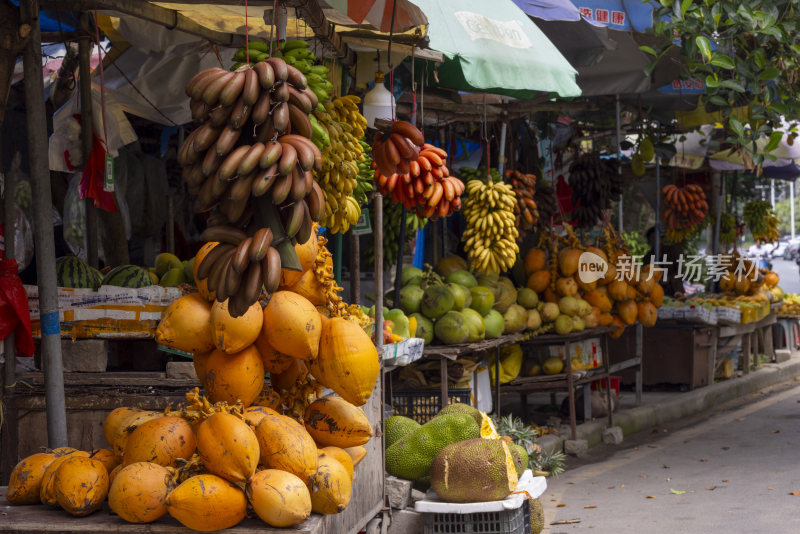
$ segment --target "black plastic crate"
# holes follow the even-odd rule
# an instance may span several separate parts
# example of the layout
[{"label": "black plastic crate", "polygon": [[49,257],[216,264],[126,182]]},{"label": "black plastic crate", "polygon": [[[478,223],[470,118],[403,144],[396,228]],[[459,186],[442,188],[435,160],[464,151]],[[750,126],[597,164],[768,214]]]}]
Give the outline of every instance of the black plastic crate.
[{"label": "black plastic crate", "polygon": [[[430,420],[438,413],[441,408],[441,390],[435,390],[420,390],[400,392],[392,392],[392,403],[393,415],[401,415],[413,419],[422,424]],[[470,405],[471,389],[467,388],[461,389],[448,389],[448,395],[449,403],[461,403]]]},{"label": "black plastic crate", "polygon": [[529,534],[530,528],[527,500],[518,509],[493,512],[483,512],[468,514],[442,513],[423,513],[424,534]]}]

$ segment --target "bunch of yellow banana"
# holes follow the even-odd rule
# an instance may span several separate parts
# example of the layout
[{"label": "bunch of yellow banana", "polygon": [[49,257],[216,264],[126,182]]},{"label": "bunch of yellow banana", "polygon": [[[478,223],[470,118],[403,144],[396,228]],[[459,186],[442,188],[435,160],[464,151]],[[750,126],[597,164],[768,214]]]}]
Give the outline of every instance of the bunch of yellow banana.
[{"label": "bunch of yellow banana", "polygon": [[516,196],[511,186],[500,181],[487,184],[480,180],[470,180],[466,185],[467,196],[463,203],[464,216],[467,222],[467,228],[462,237],[465,250],[471,262],[472,270],[483,273],[499,273],[509,270],[514,264],[519,251],[517,243],[518,232],[515,218],[514,207],[517,203]]},{"label": "bunch of yellow banana", "polygon": [[358,111],[357,105],[360,100],[357,96],[348,95],[322,103],[326,111],[316,110],[313,115],[320,130],[315,137],[322,146],[323,168],[315,174],[316,179],[323,191],[326,199],[326,206],[323,224],[334,233],[344,233],[357,222],[361,214],[360,204],[354,196],[358,181],[359,167],[358,163],[364,161],[363,148],[358,139],[363,137],[367,122]]}]

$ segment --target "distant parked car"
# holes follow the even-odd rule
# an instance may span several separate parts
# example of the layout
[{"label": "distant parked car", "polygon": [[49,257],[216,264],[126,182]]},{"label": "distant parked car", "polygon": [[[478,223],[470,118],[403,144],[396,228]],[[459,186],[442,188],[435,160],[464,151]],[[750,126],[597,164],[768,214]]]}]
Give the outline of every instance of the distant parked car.
[{"label": "distant parked car", "polygon": [[786,250],[784,254],[784,259],[793,260],[797,258],[799,253],[800,247],[800,238],[789,239]]},{"label": "distant parked car", "polygon": [[781,241],[773,251],[772,253],[773,257],[779,257],[783,258],[784,257],[789,245],[788,241]]}]

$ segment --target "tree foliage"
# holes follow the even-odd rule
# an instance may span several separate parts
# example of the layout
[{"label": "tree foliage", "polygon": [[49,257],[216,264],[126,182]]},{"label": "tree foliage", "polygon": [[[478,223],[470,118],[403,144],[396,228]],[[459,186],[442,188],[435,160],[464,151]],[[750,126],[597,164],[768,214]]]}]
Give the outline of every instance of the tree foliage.
[{"label": "tree foliage", "polygon": [[[755,140],[762,137],[770,138],[765,152],[770,152],[779,146],[783,134],[776,130],[782,126],[782,116],[791,121],[800,116],[800,44],[797,40],[797,32],[800,21],[800,0],[659,0],[660,5],[655,10],[654,32],[663,38],[660,47],[642,49],[656,57],[653,64],[671,48],[678,46],[686,68],[686,75],[704,80],[707,92],[700,98],[707,110],[721,112],[727,135],[726,142],[735,147],[750,147],[755,154]],[[748,107],[749,121],[743,121],[735,109],[744,106]],[[763,155],[756,154],[755,164],[763,162]],[[792,140],[796,132],[792,125]]]}]

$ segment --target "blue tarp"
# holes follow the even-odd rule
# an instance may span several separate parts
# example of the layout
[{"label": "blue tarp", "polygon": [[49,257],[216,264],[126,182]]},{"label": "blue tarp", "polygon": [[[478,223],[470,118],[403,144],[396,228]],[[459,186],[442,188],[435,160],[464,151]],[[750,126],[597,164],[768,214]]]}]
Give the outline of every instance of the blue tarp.
[{"label": "blue tarp", "polygon": [[[40,11],[40,26],[42,32],[72,32],[77,28],[79,21],[80,13],[75,11],[62,11]],[[11,0],[12,5],[19,6],[19,0]]]}]

